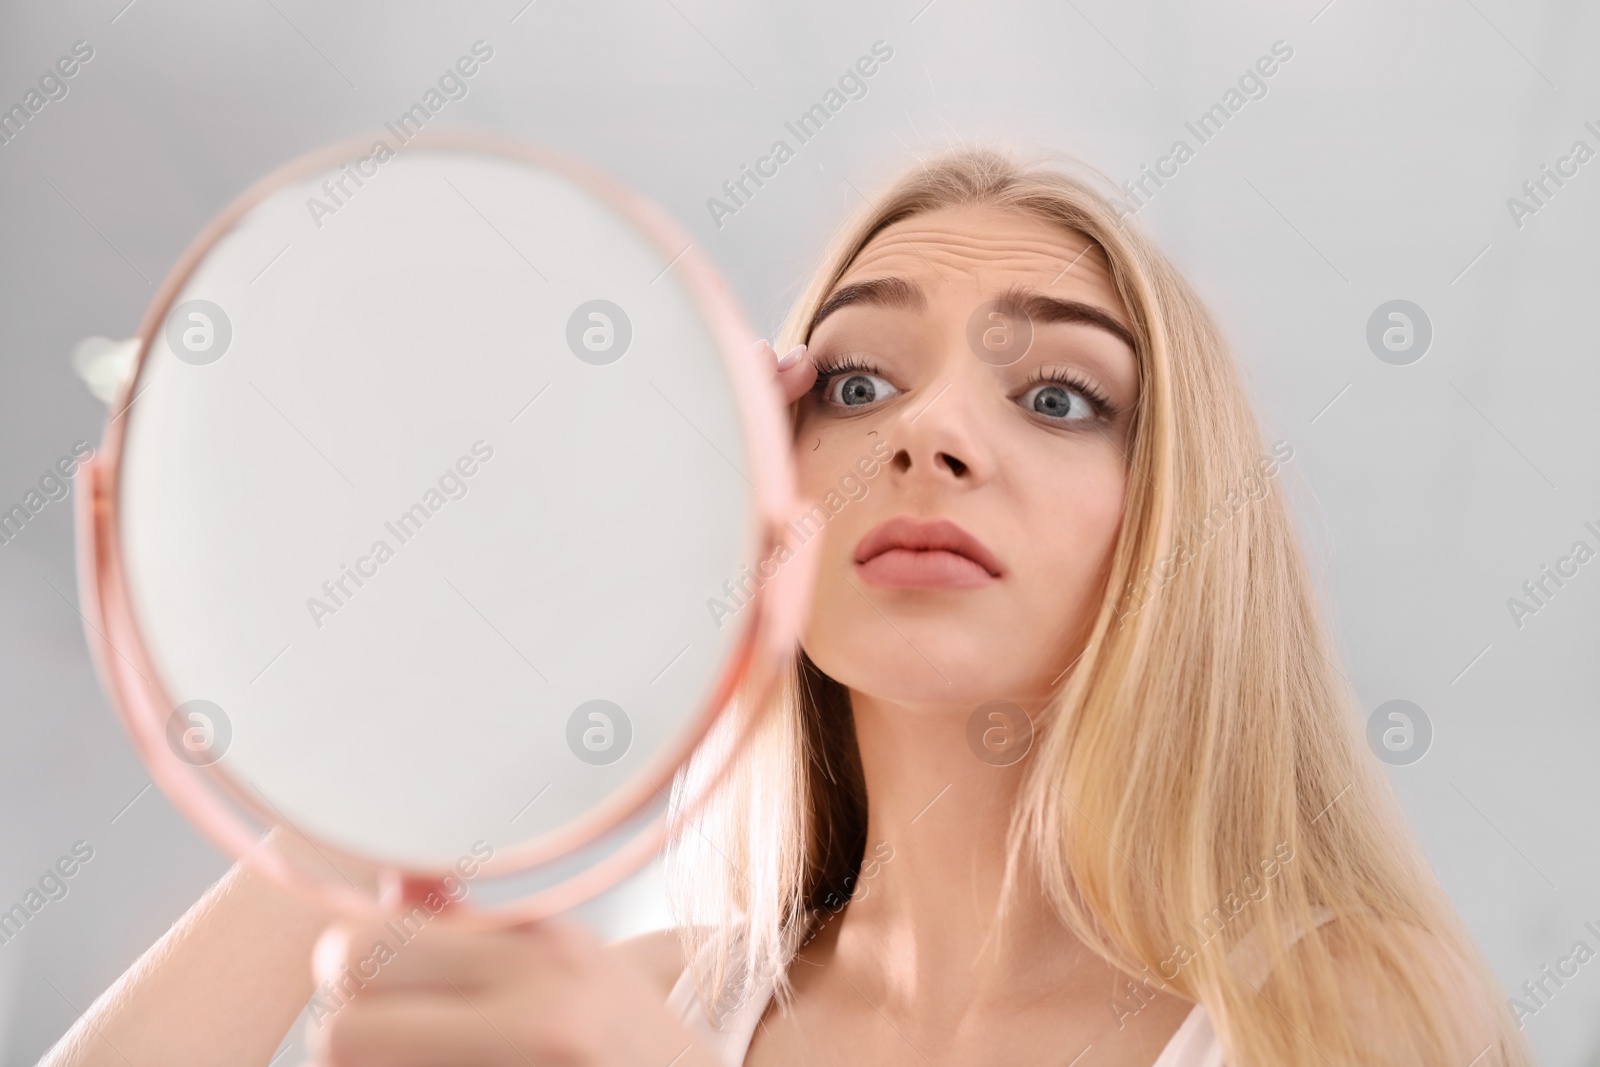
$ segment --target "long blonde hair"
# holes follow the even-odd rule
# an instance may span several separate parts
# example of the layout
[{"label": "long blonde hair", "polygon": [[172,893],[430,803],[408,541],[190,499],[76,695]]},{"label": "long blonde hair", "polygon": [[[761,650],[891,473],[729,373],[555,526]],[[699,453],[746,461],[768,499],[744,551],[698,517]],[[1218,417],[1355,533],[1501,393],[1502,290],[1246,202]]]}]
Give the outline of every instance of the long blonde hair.
[{"label": "long blonde hair", "polygon": [[[1008,874],[1028,869],[1069,930],[1127,976],[1127,997],[1156,987],[1205,1004],[1232,1065],[1435,1063],[1456,1067],[1532,1063],[1497,984],[1412,840],[1387,780],[1363,741],[1356,704],[1341,681],[1283,500],[1263,477],[1261,433],[1216,325],[1178,271],[1089,180],[985,151],[964,151],[920,164],[859,213],[837,236],[776,340],[780,353],[802,341],[813,314],[870,239],[895,221],[946,206],[982,205],[1030,216],[1087,238],[1130,314],[1140,375],[1123,524],[1091,636],[1044,714],[1012,817]],[[766,977],[786,1002],[788,961],[818,913],[842,907],[866,847],[866,803],[848,693],[800,652],[734,774],[691,831],[668,850],[669,887],[685,951],[704,1004],[715,1017]],[[1259,987],[1228,952],[1245,936],[1270,975]]]}]

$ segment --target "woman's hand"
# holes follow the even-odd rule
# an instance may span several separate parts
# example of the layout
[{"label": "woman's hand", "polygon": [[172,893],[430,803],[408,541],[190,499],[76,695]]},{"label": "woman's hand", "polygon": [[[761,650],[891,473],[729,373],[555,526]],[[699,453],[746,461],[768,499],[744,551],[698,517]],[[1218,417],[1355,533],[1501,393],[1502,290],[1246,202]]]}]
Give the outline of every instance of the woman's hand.
[{"label": "woman's hand", "polygon": [[567,1067],[636,1067],[710,1067],[712,1061],[665,1008],[663,994],[637,966],[604,946],[586,929],[559,919],[501,930],[467,931],[433,921],[401,944],[391,924],[335,925],[322,936],[315,954],[315,976],[331,1014],[314,1008],[306,1046],[317,1064],[327,1067]]},{"label": "woman's hand", "polygon": [[755,343],[754,349],[758,357],[766,359],[773,369],[786,403],[792,403],[806,394],[816,380],[816,368],[807,355],[805,344],[797,345],[784,357],[789,363],[782,362],[768,341],[763,339]]}]

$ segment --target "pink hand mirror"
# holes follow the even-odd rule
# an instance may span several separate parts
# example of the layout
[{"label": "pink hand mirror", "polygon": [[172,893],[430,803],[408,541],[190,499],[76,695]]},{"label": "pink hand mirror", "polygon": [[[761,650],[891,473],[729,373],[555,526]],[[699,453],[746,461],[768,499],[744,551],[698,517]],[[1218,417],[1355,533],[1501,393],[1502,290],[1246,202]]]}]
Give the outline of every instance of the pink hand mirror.
[{"label": "pink hand mirror", "polygon": [[[238,197],[188,248],[144,316],[136,371],[117,400],[79,493],[80,586],[97,666],[154,781],[217,846],[347,914],[384,910],[382,887],[472,884],[459,918],[491,924],[543,917],[591,897],[639,868],[693,815],[735,757],[793,650],[809,594],[812,559],[800,553],[731,617],[707,604],[778,543],[781,524],[796,514],[786,418],[770,369],[748,355],[752,332],[707,260],[663,214],[605,176],[545,151],[496,136],[431,130],[398,148],[369,138],[333,146],[281,168]],[[263,843],[273,827],[294,849]]]}]

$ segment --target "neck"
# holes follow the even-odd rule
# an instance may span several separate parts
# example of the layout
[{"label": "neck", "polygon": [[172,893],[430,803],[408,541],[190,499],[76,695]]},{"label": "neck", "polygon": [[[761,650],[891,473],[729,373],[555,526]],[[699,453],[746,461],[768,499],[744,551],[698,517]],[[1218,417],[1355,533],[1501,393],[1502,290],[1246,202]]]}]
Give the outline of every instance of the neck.
[{"label": "neck", "polygon": [[836,919],[839,963],[852,956],[879,961],[876,969],[891,975],[892,993],[923,1002],[948,999],[960,1003],[1014,996],[1017,989],[1051,988],[1085,957],[1086,951],[1054,915],[1029,864],[1021,862],[1006,917],[998,917],[1006,866],[1006,832],[1029,759],[1003,767],[981,759],[968,742],[971,705],[907,705],[852,692],[852,704],[869,806],[864,863],[847,910]]}]

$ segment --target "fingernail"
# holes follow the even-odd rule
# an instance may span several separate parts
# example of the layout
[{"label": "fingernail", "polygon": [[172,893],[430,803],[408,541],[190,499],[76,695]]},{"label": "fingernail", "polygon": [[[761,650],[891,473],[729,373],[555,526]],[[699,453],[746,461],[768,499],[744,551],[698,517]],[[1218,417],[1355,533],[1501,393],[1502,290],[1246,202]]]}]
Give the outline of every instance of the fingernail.
[{"label": "fingernail", "polygon": [[777,364],[778,371],[786,370],[795,365],[806,351],[806,344],[799,344],[779,360]]},{"label": "fingernail", "polygon": [[751,345],[751,351],[758,353],[765,348],[770,347],[770,342],[766,339],[759,339]]}]

